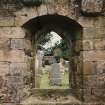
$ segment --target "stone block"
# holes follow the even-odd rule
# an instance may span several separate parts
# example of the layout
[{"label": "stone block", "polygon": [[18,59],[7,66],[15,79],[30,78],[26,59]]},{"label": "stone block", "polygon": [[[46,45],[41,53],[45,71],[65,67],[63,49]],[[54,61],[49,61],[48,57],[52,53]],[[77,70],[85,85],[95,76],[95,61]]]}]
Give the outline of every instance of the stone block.
[{"label": "stone block", "polygon": [[99,36],[103,35],[102,39],[103,38],[105,38],[105,26],[101,26],[103,27],[98,27],[96,28],[97,32],[99,35]]},{"label": "stone block", "polygon": [[37,8],[38,12],[38,16],[47,15],[47,6],[43,4],[41,5]]},{"label": "stone block", "polygon": [[81,16],[80,18],[79,16],[78,22],[81,26],[85,28],[90,27],[92,27],[90,28],[94,27],[94,18],[92,17],[85,17]]},{"label": "stone block", "polygon": [[87,28],[89,27],[94,28],[100,28],[101,26],[101,28],[104,27],[105,27],[105,17],[102,16],[98,17],[86,17],[80,16],[82,17],[79,17],[78,21],[82,27]]},{"label": "stone block", "polygon": [[31,19],[32,19],[38,16],[38,10],[37,12],[36,7],[31,7],[29,8],[24,8],[20,11],[15,12],[16,17],[15,18],[15,26],[21,26],[27,22]]},{"label": "stone block", "polygon": [[97,85],[97,76],[95,75],[85,75],[84,78],[83,82],[84,86],[83,84],[84,88],[88,88],[86,87],[91,88],[98,86]]},{"label": "stone block", "polygon": [[24,49],[25,47],[25,40],[23,39],[11,39],[11,48],[14,49]]},{"label": "stone block", "polygon": [[97,73],[98,74],[104,74],[105,72],[105,61],[99,61],[101,62],[97,62],[97,67],[96,65]]},{"label": "stone block", "polygon": [[12,102],[10,101],[15,102],[20,102],[20,99],[21,101],[24,95],[23,88],[25,87],[26,79],[27,79],[26,76],[28,75],[27,70],[27,64],[25,63],[11,63],[10,66],[9,75],[6,77],[8,78],[7,81],[7,85],[9,90],[7,91],[11,92],[10,96],[11,100],[8,101]]},{"label": "stone block", "polygon": [[27,70],[28,66],[27,68],[27,63],[11,63],[10,66],[10,72],[9,72],[11,76],[20,76],[18,75],[23,76],[27,74]]},{"label": "stone block", "polygon": [[104,37],[104,35],[100,34],[97,32],[97,28],[93,28],[89,27],[91,28],[83,28],[83,39],[91,39]]},{"label": "stone block", "polygon": [[0,17],[0,26],[14,26],[14,17]]},{"label": "stone block", "polygon": [[93,88],[92,91],[92,95],[97,96],[95,97],[100,97],[102,101],[102,98],[104,101],[105,95],[105,89],[101,88]]},{"label": "stone block", "polygon": [[49,4],[47,5],[46,5],[48,10],[48,14],[55,14],[56,13],[55,6],[56,5]]},{"label": "stone block", "polygon": [[83,40],[83,50],[93,50],[93,41],[91,40]]},{"label": "stone block", "polygon": [[5,38],[5,39],[8,38],[24,38],[25,34],[24,30],[20,27],[1,27],[0,30],[0,37]]},{"label": "stone block", "polygon": [[104,27],[99,27],[101,28],[83,28],[83,38],[86,39],[96,39],[94,38],[98,39],[101,38],[105,38],[105,32]]},{"label": "stone block", "polygon": [[18,105],[20,104],[12,103],[8,103],[10,102],[6,103],[7,102],[1,104],[4,105]]},{"label": "stone block", "polygon": [[95,39],[94,42],[94,48],[97,50],[105,50],[105,39]]},{"label": "stone block", "polygon": [[76,41],[74,47],[75,45],[75,51],[78,52],[83,49],[82,46],[83,48],[82,43],[82,41],[80,40],[78,40]]},{"label": "stone block", "polygon": [[104,88],[105,86],[105,73],[101,74],[97,74],[97,88]]},{"label": "stone block", "polygon": [[83,71],[84,75],[91,75],[96,74],[97,70],[96,71],[96,66],[95,62],[83,62]]},{"label": "stone block", "polygon": [[82,74],[83,72],[83,63],[84,62],[80,61],[77,63],[77,72],[78,74]]},{"label": "stone block", "polygon": [[101,28],[104,27],[105,27],[105,17],[101,16],[94,18],[94,27],[100,28],[101,26]]},{"label": "stone block", "polygon": [[96,51],[92,50],[94,51],[83,51],[81,54],[82,57],[83,55],[83,60],[86,61],[104,61],[105,59],[105,51],[99,51],[101,50]]},{"label": "stone block", "polygon": [[13,50],[6,52],[2,50],[0,50],[0,61],[4,61],[7,62],[5,61],[10,62],[26,62],[26,58],[27,59],[24,53],[24,51],[20,50]]},{"label": "stone block", "polygon": [[70,14],[70,9],[68,5],[59,3],[60,4],[56,4],[55,6],[55,10],[57,13],[57,14],[61,15],[66,16]]},{"label": "stone block", "polygon": [[26,40],[25,38],[25,49],[27,50],[31,49],[29,50],[32,50],[32,45],[31,40]]},{"label": "stone block", "polygon": [[0,62],[0,75],[4,77],[9,73],[9,69],[10,65],[8,62]]},{"label": "stone block", "polygon": [[101,13],[103,8],[103,1],[105,0],[98,0],[100,1],[96,0],[82,0],[82,11],[86,13],[94,13],[92,14],[97,13]]},{"label": "stone block", "polygon": [[0,37],[0,49],[9,49],[10,45],[10,40],[9,39],[4,37]]}]

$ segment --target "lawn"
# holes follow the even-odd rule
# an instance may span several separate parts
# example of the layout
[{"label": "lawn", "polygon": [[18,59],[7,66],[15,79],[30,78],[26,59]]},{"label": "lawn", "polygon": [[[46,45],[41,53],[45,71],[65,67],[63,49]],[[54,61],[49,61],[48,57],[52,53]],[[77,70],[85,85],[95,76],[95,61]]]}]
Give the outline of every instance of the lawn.
[{"label": "lawn", "polygon": [[49,84],[50,81],[48,73],[44,73],[41,77],[40,85],[40,89],[69,89],[69,75],[68,74],[70,73],[66,72],[64,73],[66,74],[62,74],[61,77],[61,84],[63,85],[59,86],[54,86],[56,85],[52,86]]}]

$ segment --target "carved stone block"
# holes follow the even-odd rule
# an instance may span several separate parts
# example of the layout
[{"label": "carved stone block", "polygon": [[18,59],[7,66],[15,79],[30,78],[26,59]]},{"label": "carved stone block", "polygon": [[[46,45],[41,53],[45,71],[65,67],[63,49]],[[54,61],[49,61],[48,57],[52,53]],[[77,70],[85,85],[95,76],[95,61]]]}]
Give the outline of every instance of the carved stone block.
[{"label": "carved stone block", "polygon": [[14,49],[24,49],[25,44],[24,39],[12,39],[11,42],[11,48]]}]

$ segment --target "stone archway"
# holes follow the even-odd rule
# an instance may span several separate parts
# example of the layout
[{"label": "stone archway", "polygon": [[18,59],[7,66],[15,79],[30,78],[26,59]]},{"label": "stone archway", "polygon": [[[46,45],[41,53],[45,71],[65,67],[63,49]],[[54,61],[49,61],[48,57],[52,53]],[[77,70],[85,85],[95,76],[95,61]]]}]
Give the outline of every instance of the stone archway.
[{"label": "stone archway", "polygon": [[[83,100],[83,91],[81,91],[83,87],[83,75],[82,64],[82,60],[83,60],[81,55],[82,43],[82,26],[75,21],[67,17],[59,15],[44,15],[32,19],[27,22],[22,26],[25,29],[26,33],[26,37],[25,35],[26,40],[30,41],[31,43],[31,49],[29,53],[30,53],[29,55],[33,56],[33,64],[31,65],[34,65],[35,61],[34,59],[35,53],[34,54],[35,45],[37,41],[43,33],[47,33],[51,31],[52,30],[59,34],[63,39],[67,41],[72,53],[71,54],[70,61],[71,61],[70,65],[71,69],[70,74],[69,78],[70,76],[71,87],[70,85],[73,94],[79,98],[81,100]],[[36,67],[32,66],[33,71],[32,69],[33,75],[32,80],[33,88],[35,88],[36,84],[35,72],[35,68]],[[27,54],[27,50],[26,48],[26,52]],[[34,48],[33,46],[34,44]],[[29,52],[29,49],[28,50]],[[32,54],[34,55],[31,55]]]}]

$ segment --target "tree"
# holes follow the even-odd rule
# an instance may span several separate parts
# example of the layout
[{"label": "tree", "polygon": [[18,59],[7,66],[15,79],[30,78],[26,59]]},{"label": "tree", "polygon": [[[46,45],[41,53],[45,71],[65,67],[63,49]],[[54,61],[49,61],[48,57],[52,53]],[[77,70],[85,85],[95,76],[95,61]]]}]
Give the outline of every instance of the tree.
[{"label": "tree", "polygon": [[37,44],[37,50],[39,48],[40,49],[44,49],[45,50],[43,47],[45,44],[51,40],[52,34],[50,33],[45,34],[43,33],[44,34],[40,35],[39,39],[38,37],[35,44]]},{"label": "tree", "polygon": [[[58,53],[58,56],[66,60],[69,60],[70,54],[70,50],[65,40],[61,39],[61,43],[58,43],[58,41],[52,49],[54,53],[55,48],[56,49],[60,49],[61,51],[60,56]],[[59,51],[58,50],[58,52],[59,52]]]}]

